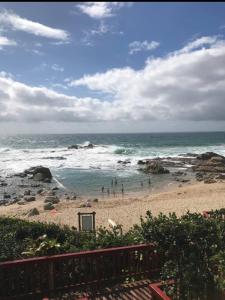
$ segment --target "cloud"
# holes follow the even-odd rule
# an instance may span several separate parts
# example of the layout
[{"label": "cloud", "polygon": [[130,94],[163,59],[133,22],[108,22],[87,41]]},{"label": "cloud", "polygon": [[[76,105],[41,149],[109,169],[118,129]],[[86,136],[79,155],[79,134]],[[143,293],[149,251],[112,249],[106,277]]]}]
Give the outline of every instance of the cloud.
[{"label": "cloud", "polygon": [[50,27],[37,22],[32,21],[25,18],[20,17],[20,16],[5,10],[0,12],[0,25],[3,26],[8,27],[13,30],[17,31],[21,31],[32,34],[37,36],[41,36],[47,38],[59,40],[64,41],[68,41],[69,37],[69,33],[67,31]]},{"label": "cloud", "polygon": [[131,55],[135,53],[135,52],[144,51],[148,51],[156,49],[160,44],[159,42],[153,41],[149,42],[146,40],[142,42],[138,41],[133,41],[133,42],[129,44],[129,54],[131,54]]},{"label": "cloud", "polygon": [[3,48],[3,47],[8,46],[15,46],[18,44],[13,40],[11,40],[4,36],[0,36],[0,50],[4,49]]},{"label": "cloud", "polygon": [[[83,86],[100,97],[83,97],[69,96],[45,87],[35,87],[17,81],[5,72],[0,72],[0,121],[33,122],[101,122],[136,121],[140,122],[156,121],[164,123],[166,121],[225,121],[225,67],[225,40],[217,38],[213,42],[203,43],[203,39],[199,38],[182,48],[163,57],[148,59],[142,69],[136,70],[130,67],[111,69],[105,72],[84,76],[76,80],[66,79],[65,85],[74,87],[75,92],[77,86]],[[59,82],[55,88],[60,88]]]},{"label": "cloud", "polygon": [[81,12],[87,15],[92,18],[97,19],[107,18],[110,17],[114,16],[116,11],[121,8],[125,6],[129,6],[133,3],[129,2],[84,2],[86,3],[78,4],[77,6]]},{"label": "cloud", "polygon": [[204,37],[195,40],[181,49],[161,58],[148,59],[143,69],[137,70],[128,67],[124,68],[111,69],[103,73],[97,73],[93,75],[85,75],[81,78],[70,82],[70,86],[84,86],[93,91],[97,91],[113,97],[114,113],[121,118],[137,120],[225,120],[225,71],[224,67],[225,59],[225,41],[214,37]]},{"label": "cloud", "polygon": [[63,72],[64,70],[64,68],[59,66],[60,65],[54,64],[51,66],[52,70],[60,72]]},{"label": "cloud", "polygon": [[82,42],[87,46],[93,46],[94,44],[93,38],[97,36],[101,36],[109,32],[112,32],[110,27],[101,20],[99,25],[95,28],[94,29],[86,30],[82,33],[84,33],[84,37],[82,38]]}]

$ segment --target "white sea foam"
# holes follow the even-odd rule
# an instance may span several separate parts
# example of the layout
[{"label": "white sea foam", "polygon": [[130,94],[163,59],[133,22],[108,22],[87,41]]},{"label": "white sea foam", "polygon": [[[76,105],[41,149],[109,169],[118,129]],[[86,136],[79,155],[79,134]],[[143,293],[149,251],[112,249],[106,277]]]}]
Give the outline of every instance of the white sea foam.
[{"label": "white sea foam", "polygon": [[[121,171],[128,174],[137,172],[137,161],[141,159],[160,157],[176,157],[181,154],[188,153],[202,153],[208,151],[213,151],[223,155],[225,155],[225,145],[214,146],[176,147],[131,147],[123,148],[127,151],[121,151],[122,147],[115,145],[98,145],[92,149],[84,148],[86,149],[68,149],[64,147],[58,148],[21,149],[4,148],[0,148],[0,174],[5,175],[20,172],[32,166],[38,165],[42,165],[50,168],[53,172],[62,169],[98,170],[96,169],[107,170],[118,170],[118,174]],[[130,159],[130,164],[128,164],[124,167],[117,163],[120,160],[125,160]],[[87,141],[83,146],[88,144]]]}]

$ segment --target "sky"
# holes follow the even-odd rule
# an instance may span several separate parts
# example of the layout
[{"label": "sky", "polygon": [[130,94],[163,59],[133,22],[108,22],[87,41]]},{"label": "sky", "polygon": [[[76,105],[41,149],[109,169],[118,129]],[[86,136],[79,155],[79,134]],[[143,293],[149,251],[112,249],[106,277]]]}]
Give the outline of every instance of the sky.
[{"label": "sky", "polygon": [[0,134],[33,133],[83,133],[201,131],[225,131],[225,3],[183,2],[58,2],[7,3],[0,2]]}]

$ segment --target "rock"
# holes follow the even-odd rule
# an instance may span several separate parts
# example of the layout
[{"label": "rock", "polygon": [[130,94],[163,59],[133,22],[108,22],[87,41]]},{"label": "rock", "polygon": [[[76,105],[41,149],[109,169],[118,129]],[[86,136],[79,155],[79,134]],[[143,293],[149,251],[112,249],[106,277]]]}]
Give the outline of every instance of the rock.
[{"label": "rock", "polygon": [[52,179],[52,175],[49,169],[49,168],[41,166],[35,166],[37,167],[32,167],[24,171],[25,174],[29,175],[33,175],[33,180],[38,181],[43,181],[47,179],[50,180]]},{"label": "rock", "polygon": [[71,145],[67,148],[70,149],[79,149],[79,146],[75,144],[73,145]]},{"label": "rock", "polygon": [[49,157],[44,157],[41,159],[50,159],[55,160],[53,159],[58,160],[66,160],[66,158],[62,156],[58,156],[54,157],[55,156],[51,156]]},{"label": "rock", "polygon": [[59,198],[55,196],[47,196],[44,201],[45,203],[49,203],[56,204],[60,202]]},{"label": "rock", "polygon": [[37,194],[41,194],[43,191],[43,189],[39,189],[38,191],[37,189]]},{"label": "rock", "polygon": [[224,157],[216,153],[212,152],[207,152],[202,154],[201,154],[197,156],[197,159],[202,160],[208,160],[212,158],[213,157],[219,157],[224,158]]},{"label": "rock", "polygon": [[127,159],[123,161],[121,160],[117,161],[117,163],[125,165],[131,163],[130,159]]},{"label": "rock", "polygon": [[32,208],[27,214],[28,217],[33,217],[31,216],[39,215],[39,212],[37,208]]},{"label": "rock", "polygon": [[47,178],[46,178],[42,181],[45,183],[51,183],[51,179]]},{"label": "rock", "polygon": [[6,193],[3,194],[4,199],[10,199],[11,197],[11,195]]},{"label": "rock", "polygon": [[31,190],[25,190],[24,193],[25,197],[26,196],[31,194]]},{"label": "rock", "polygon": [[60,189],[56,186],[57,187],[53,187],[52,190],[53,191],[58,190]]},{"label": "rock", "polygon": [[41,185],[36,183],[32,183],[31,186],[31,187],[36,188],[40,187]]},{"label": "rock", "polygon": [[25,205],[27,202],[23,200],[20,200],[16,203],[20,205]]},{"label": "rock", "polygon": [[83,146],[83,148],[87,148],[91,149],[95,147],[94,146],[92,143],[88,143],[87,145]]},{"label": "rock", "polygon": [[8,183],[4,182],[0,182],[0,187],[3,187],[8,185]]},{"label": "rock", "polygon": [[14,175],[14,176],[23,178],[27,176],[27,174],[25,173],[17,173],[15,174]]},{"label": "rock", "polygon": [[35,201],[37,199],[33,196],[25,196],[23,199],[24,201],[29,202]]},{"label": "rock", "polygon": [[172,176],[183,176],[181,175],[185,176],[188,174],[182,171],[177,171],[173,173],[172,172]]},{"label": "rock", "polygon": [[211,178],[208,178],[204,180],[205,185],[206,184],[209,184],[216,183],[216,180],[215,180]]},{"label": "rock", "polygon": [[80,205],[79,208],[92,207],[90,202],[87,201],[87,202]]},{"label": "rock", "polygon": [[225,180],[225,174],[220,174],[215,177],[217,179]]},{"label": "rock", "polygon": [[157,174],[165,174],[169,173],[169,170],[164,168],[161,163],[156,161],[151,161],[153,162],[148,163],[144,169],[143,168],[144,172],[148,173]]},{"label": "rock", "polygon": [[96,197],[94,200],[93,198],[93,202],[96,202],[97,204],[98,200]]},{"label": "rock", "polygon": [[138,160],[137,164],[139,165],[143,165],[147,163],[146,162],[142,160]]},{"label": "rock", "polygon": [[46,203],[44,205],[44,210],[53,210],[55,208],[53,204],[50,202]]}]

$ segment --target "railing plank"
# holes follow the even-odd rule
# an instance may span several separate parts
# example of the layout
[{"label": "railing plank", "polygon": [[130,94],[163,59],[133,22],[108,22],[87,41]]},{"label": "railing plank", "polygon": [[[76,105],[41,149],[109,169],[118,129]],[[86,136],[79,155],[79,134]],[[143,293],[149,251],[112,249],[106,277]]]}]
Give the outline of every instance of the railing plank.
[{"label": "railing plank", "polygon": [[35,295],[51,295],[59,291],[66,291],[72,289],[82,289],[82,287],[94,287],[98,289],[112,282],[118,282],[127,277],[136,276],[143,274],[147,275],[154,271],[151,257],[154,257],[154,245],[150,244],[139,245],[105,249],[75,253],[57,255],[45,257],[41,257],[0,263],[0,299],[7,299],[7,297],[21,296],[32,295],[34,300]]}]

